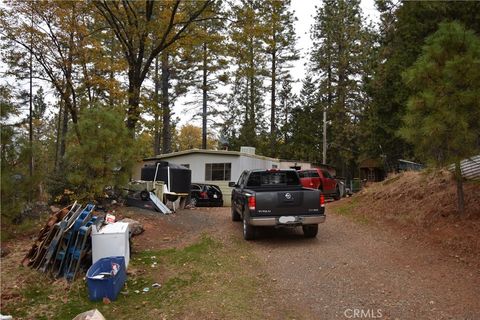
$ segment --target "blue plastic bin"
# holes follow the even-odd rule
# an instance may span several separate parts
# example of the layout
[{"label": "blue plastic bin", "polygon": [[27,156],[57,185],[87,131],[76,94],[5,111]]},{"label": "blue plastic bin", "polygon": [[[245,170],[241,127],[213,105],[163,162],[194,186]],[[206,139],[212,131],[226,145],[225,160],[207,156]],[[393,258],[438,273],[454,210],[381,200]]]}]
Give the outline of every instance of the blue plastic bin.
[{"label": "blue plastic bin", "polygon": [[[95,301],[102,300],[105,296],[112,301],[116,299],[126,280],[125,258],[122,256],[117,256],[115,257],[110,257],[102,258],[95,262],[87,271],[87,284],[89,292],[89,296],[90,300]],[[99,275],[104,272],[108,273],[112,271],[112,264],[116,264],[115,263],[119,265],[119,271],[113,276],[107,277],[100,279],[95,279],[94,277]]]}]

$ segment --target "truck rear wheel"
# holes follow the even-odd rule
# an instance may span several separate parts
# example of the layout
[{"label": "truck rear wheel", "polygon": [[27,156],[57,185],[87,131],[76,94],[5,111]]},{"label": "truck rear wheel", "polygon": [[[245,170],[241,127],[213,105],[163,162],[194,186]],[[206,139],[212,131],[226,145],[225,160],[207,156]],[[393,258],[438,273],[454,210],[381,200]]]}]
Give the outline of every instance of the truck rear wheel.
[{"label": "truck rear wheel", "polygon": [[248,223],[246,219],[244,217],[243,222],[243,236],[245,240],[254,240],[255,238],[256,232],[256,228]]},{"label": "truck rear wheel", "polygon": [[318,225],[306,225],[302,226],[303,231],[306,238],[313,238],[317,236],[318,232]]},{"label": "truck rear wheel", "polygon": [[231,215],[232,221],[241,221],[241,217],[236,211],[232,203],[231,211]]}]

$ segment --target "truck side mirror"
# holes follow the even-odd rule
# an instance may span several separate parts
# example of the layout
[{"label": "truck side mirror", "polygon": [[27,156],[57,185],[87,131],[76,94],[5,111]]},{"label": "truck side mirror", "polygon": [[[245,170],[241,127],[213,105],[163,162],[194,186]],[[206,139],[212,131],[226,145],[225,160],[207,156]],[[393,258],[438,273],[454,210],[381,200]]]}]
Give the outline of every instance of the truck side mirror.
[{"label": "truck side mirror", "polygon": [[229,182],[228,186],[231,187],[237,187],[237,184],[234,182]]}]

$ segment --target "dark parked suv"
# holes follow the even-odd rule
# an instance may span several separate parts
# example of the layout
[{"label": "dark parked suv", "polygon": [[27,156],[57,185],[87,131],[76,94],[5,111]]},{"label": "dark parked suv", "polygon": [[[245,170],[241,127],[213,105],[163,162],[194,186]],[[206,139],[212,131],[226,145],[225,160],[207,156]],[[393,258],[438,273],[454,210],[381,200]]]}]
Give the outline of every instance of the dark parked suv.
[{"label": "dark parked suv", "polygon": [[223,197],[222,193],[220,189],[217,185],[197,183],[191,183],[191,190],[190,195],[191,197],[190,204],[194,206],[214,206],[219,207],[223,206]]}]

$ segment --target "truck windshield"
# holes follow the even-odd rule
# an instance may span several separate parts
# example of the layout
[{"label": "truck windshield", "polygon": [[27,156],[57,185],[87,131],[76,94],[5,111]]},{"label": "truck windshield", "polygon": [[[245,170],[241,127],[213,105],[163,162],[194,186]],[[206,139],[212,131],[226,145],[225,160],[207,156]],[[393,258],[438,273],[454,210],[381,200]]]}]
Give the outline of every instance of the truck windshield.
[{"label": "truck windshield", "polygon": [[252,172],[249,177],[247,184],[247,186],[254,187],[254,186],[269,185],[273,186],[278,185],[298,186],[300,184],[298,176],[295,171],[271,172]]}]

